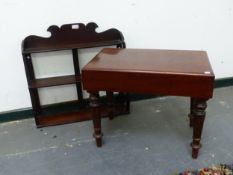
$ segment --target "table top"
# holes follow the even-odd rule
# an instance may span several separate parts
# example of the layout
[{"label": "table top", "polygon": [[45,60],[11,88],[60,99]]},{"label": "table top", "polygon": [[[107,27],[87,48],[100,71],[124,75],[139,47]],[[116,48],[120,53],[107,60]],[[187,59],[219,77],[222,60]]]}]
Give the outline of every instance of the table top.
[{"label": "table top", "polygon": [[207,76],[213,76],[214,74],[208,59],[207,53],[204,51],[198,51],[176,50],[166,50],[144,49],[128,49],[108,48],[104,48],[100,53],[95,56],[93,60],[88,63],[84,68],[86,70],[116,71],[139,72],[157,73],[162,72],[160,73],[183,74],[195,74]]},{"label": "table top", "polygon": [[214,74],[208,59],[207,53],[204,51],[193,51],[171,50],[136,49],[105,48],[99,53],[82,69],[82,80],[84,89],[90,92],[100,91],[125,92],[141,93],[166,95],[187,96],[198,98],[203,98],[207,99],[212,97],[214,84]]}]

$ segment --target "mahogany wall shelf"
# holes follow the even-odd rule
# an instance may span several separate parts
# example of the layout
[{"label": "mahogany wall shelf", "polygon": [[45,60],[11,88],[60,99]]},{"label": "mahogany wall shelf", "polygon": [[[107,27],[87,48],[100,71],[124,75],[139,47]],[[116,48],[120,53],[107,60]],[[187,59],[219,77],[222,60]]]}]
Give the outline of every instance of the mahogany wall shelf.
[{"label": "mahogany wall shelf", "polygon": [[[110,46],[115,46],[118,48],[124,48],[126,47],[123,35],[119,30],[115,29],[110,29],[103,32],[98,33],[96,32],[97,24],[92,22],[85,25],[81,23],[69,24],[62,25],[60,28],[58,26],[52,25],[47,29],[52,35],[48,38],[41,37],[39,36],[31,35],[25,38],[22,42],[22,53],[25,69],[28,85],[30,95],[32,104],[33,113],[37,127],[41,127],[74,122],[82,121],[90,119],[90,112],[87,107],[83,107],[83,110],[77,112],[73,112],[61,113],[50,115],[44,115],[42,105],[41,107],[38,91],[39,88],[44,88],[54,86],[66,85],[71,84],[75,84],[76,86],[78,96],[77,105],[83,106],[83,94],[81,76],[79,62],[79,56],[78,51],[79,49],[88,48]],[[72,50],[73,61],[74,69],[74,75],[70,75],[37,79],[35,76],[32,60],[31,54],[34,53],[50,52],[55,51],[59,51],[61,50]],[[115,115],[129,111],[129,101],[126,106],[124,105],[119,105],[111,109],[111,113]],[[106,109],[102,109],[102,116],[106,117]],[[109,99],[113,98],[112,97],[112,92],[106,94],[110,95]],[[122,106],[120,110],[119,106]],[[110,106],[112,105],[110,101]]]}]

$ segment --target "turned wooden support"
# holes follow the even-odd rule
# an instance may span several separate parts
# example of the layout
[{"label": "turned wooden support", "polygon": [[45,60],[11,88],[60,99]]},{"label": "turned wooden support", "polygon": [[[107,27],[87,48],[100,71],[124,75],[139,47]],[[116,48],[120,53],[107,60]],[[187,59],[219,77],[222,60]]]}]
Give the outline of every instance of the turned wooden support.
[{"label": "turned wooden support", "polygon": [[108,115],[108,116],[111,121],[114,117],[113,112],[114,108],[113,97],[113,92],[107,91],[106,93],[107,97],[107,101]]},{"label": "turned wooden support", "polygon": [[190,114],[188,115],[189,119],[189,126],[192,127],[193,127],[193,121],[194,107],[194,102],[195,104],[194,98],[191,97],[190,100]]},{"label": "turned wooden support", "polygon": [[130,113],[130,97],[129,93],[126,93],[126,107],[127,113]]},{"label": "turned wooden support", "polygon": [[129,93],[126,93],[120,92],[118,96],[118,100],[126,105],[126,111],[129,115],[130,111],[130,97]]},{"label": "turned wooden support", "polygon": [[93,92],[95,93],[90,93],[90,105],[92,112],[92,117],[94,128],[94,132],[93,136],[95,139],[97,147],[101,147],[102,145],[102,135],[103,135],[101,131],[101,113],[99,99],[99,93],[97,92]]},{"label": "turned wooden support", "polygon": [[191,144],[192,150],[192,158],[196,159],[198,156],[199,150],[201,147],[201,138],[203,126],[205,118],[206,113],[205,110],[207,108],[207,104],[205,99],[193,99],[193,117],[192,121],[193,131],[193,140]]}]

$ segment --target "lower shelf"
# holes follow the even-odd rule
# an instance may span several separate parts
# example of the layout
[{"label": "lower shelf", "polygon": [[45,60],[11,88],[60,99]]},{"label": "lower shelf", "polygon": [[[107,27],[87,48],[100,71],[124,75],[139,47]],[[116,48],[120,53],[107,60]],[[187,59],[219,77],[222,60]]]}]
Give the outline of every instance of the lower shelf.
[{"label": "lower shelf", "polygon": [[[47,116],[38,116],[37,119],[37,126],[38,128],[51,126],[65,124],[84,121],[90,120],[92,119],[90,110],[86,109],[87,110],[84,110],[76,112],[71,112],[60,114],[51,115]],[[113,114],[113,116],[123,115],[124,114],[128,114],[129,112],[127,109],[126,105],[122,104],[117,104],[119,105],[115,105],[112,110]],[[108,117],[109,115],[110,109],[106,107],[102,107],[101,110],[101,116],[104,117]]]},{"label": "lower shelf", "polygon": [[34,80],[30,82],[29,88],[37,88],[48,87],[62,85],[72,84],[79,83],[81,82],[80,77],[80,75],[68,75],[66,76],[53,77],[47,78],[43,78]]}]

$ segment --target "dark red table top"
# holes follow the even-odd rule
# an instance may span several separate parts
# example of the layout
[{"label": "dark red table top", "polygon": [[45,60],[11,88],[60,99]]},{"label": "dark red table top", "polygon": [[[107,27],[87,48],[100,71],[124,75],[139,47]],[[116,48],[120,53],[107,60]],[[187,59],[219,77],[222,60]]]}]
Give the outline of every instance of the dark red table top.
[{"label": "dark red table top", "polygon": [[148,93],[170,95],[193,96],[203,98],[208,98],[212,97],[214,78],[214,74],[212,69],[206,52],[204,51],[165,50],[145,49],[129,49],[105,48],[98,54],[83,68],[82,72],[84,89],[90,91],[103,90],[120,91],[144,93]]}]

